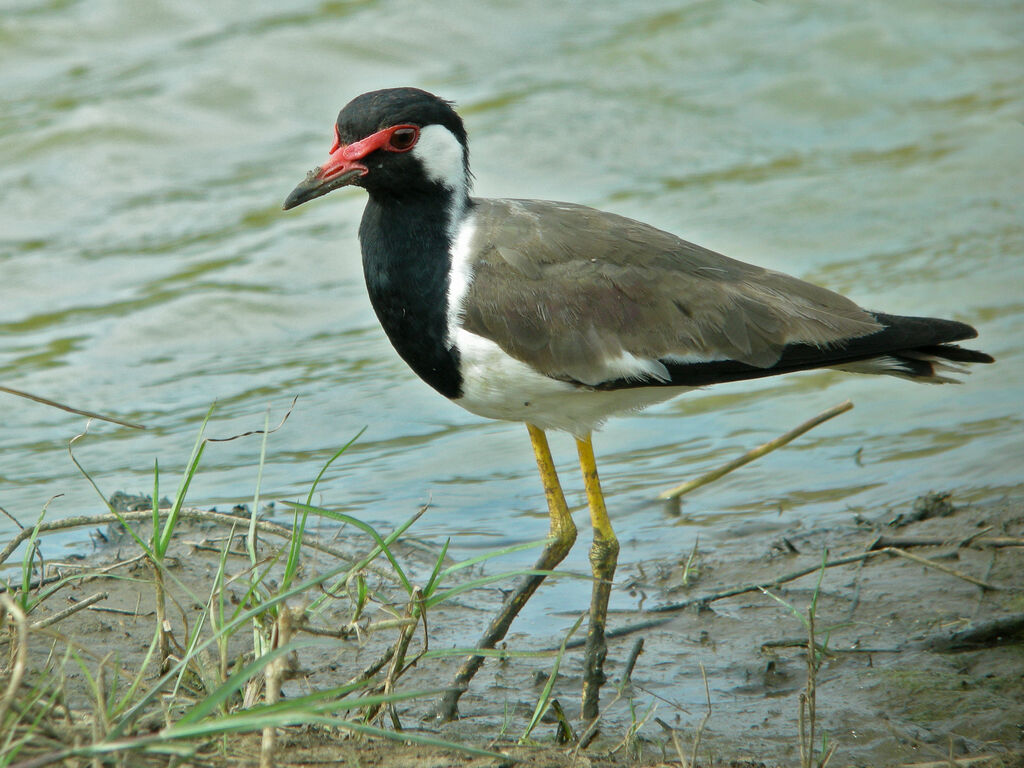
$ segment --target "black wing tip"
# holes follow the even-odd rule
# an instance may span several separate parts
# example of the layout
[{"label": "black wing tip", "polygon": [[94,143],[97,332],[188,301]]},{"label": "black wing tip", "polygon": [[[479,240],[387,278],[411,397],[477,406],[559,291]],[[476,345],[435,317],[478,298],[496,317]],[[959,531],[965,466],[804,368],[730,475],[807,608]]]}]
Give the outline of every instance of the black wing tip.
[{"label": "black wing tip", "polygon": [[873,317],[888,330],[896,332],[897,334],[918,339],[919,343],[911,346],[937,345],[972,339],[978,337],[978,332],[973,326],[959,321],[928,317],[892,315],[879,312],[872,312]]},{"label": "black wing tip", "polygon": [[905,349],[912,349],[918,352],[959,363],[975,363],[988,364],[996,362],[992,356],[982,351],[964,348],[954,343],[977,338],[979,333],[973,326],[959,321],[925,317],[896,316],[879,313],[873,313],[876,319],[890,331],[903,336],[909,341],[916,338],[917,343],[909,343]]}]

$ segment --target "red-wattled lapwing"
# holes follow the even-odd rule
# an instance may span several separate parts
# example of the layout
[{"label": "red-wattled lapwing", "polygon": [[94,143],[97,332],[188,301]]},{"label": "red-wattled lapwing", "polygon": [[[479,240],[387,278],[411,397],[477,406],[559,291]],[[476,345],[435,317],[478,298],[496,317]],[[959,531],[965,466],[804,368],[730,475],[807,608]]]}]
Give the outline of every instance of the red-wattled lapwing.
[{"label": "red-wattled lapwing", "polygon": [[[989,355],[950,344],[977,336],[973,327],[949,320],[895,316],[864,310],[843,296],[783,274],[736,261],[639,222],[578,205],[553,201],[470,198],[469,152],[465,127],[450,103],[420,89],[396,88],[361,94],[340,111],[328,160],[294,189],[283,205],[287,210],[343,186],[358,185],[370,193],[359,230],[366,285],[376,314],[397,352],[427,384],[478,416],[526,423],[536,456],[550,512],[551,537],[535,568],[549,572],[567,555],[577,533],[562,493],[543,430],[563,430],[575,436],[595,535],[590,555],[594,579],[583,684],[583,718],[595,718],[603,675],[605,617],[619,546],[604,507],[590,433],[612,415],[659,403],[695,387],[824,367],[941,383],[963,368],[956,364],[993,362]],[[478,645],[493,648],[544,577],[529,577],[507,599]],[[458,699],[484,658],[472,655],[462,665],[437,714],[453,718]]]}]

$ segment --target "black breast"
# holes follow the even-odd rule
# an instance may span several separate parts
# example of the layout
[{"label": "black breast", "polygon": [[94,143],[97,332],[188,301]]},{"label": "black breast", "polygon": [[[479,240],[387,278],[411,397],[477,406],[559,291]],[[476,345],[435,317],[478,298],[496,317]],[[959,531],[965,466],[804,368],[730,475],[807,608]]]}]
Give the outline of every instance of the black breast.
[{"label": "black breast", "polygon": [[447,227],[448,212],[431,201],[379,201],[371,197],[364,212],[359,231],[365,278],[370,300],[380,322],[394,348],[419,377],[443,395],[452,399],[460,397],[462,388],[458,351],[447,346],[447,294],[449,282],[450,242]]}]

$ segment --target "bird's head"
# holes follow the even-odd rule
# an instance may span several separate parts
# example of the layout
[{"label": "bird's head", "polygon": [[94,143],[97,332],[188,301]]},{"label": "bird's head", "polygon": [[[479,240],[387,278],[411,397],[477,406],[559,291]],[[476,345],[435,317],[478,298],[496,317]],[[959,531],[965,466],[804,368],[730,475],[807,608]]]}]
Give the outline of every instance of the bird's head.
[{"label": "bird's head", "polygon": [[287,210],[343,186],[360,185],[371,194],[398,198],[442,190],[462,196],[468,195],[469,175],[467,136],[462,121],[450,103],[430,93],[414,88],[393,88],[366,93],[355,98],[341,110],[334,128],[334,141],[327,161],[307,174],[306,178],[287,197],[283,208]]}]

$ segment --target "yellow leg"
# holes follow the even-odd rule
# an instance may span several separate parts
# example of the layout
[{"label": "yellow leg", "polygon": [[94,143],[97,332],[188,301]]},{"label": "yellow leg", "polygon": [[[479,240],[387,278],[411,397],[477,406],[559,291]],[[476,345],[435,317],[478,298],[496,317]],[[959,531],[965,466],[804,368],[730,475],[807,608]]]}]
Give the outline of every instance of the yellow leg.
[{"label": "yellow leg", "polygon": [[[551,571],[565,558],[575,541],[577,532],[563,494],[545,434],[542,430],[528,423],[527,425],[549,508],[550,524],[550,538],[533,569],[539,571]],[[503,639],[515,617],[540,585],[546,576],[538,574],[524,577],[518,588],[507,597],[500,611],[491,622],[476,647],[483,649],[493,648]],[[458,700],[467,688],[470,681],[484,661],[484,656],[474,655],[466,658],[434,712],[439,720],[448,721],[456,718]]]},{"label": "yellow leg", "polygon": [[526,424],[530,436],[547,501],[550,519],[550,535],[552,540],[560,542],[566,547],[558,562],[567,554],[575,540],[577,531],[563,494],[544,431],[530,424]]},{"label": "yellow leg", "polygon": [[607,513],[600,483],[590,435],[577,440],[577,448],[587,496],[594,536],[589,558],[594,579],[585,654],[582,702],[582,717],[584,721],[592,720],[598,716],[600,687],[605,681],[603,666],[607,651],[605,636],[607,609],[619,551],[619,545]]}]

